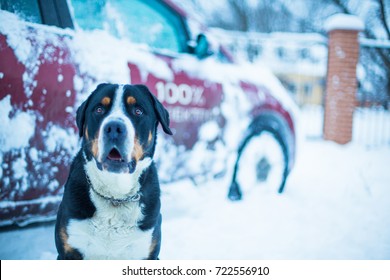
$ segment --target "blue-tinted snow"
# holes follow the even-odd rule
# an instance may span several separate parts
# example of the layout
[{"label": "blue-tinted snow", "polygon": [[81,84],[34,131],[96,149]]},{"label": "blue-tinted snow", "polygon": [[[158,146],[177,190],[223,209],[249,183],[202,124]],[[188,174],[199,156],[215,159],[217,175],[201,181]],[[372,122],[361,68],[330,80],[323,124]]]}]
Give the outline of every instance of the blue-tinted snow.
[{"label": "blue-tinted snow", "polygon": [[[390,147],[368,149],[356,143],[341,146],[330,142],[305,140],[302,145],[296,167],[288,181],[285,193],[280,195],[258,186],[246,192],[243,201],[233,203],[226,199],[228,182],[227,178],[206,182],[195,187],[189,180],[162,186],[163,238],[160,258],[165,259],[390,259],[390,228],[388,224],[390,217],[390,171]],[[56,255],[54,240],[54,225],[45,225],[31,228],[0,232],[0,259],[54,259]]]}]

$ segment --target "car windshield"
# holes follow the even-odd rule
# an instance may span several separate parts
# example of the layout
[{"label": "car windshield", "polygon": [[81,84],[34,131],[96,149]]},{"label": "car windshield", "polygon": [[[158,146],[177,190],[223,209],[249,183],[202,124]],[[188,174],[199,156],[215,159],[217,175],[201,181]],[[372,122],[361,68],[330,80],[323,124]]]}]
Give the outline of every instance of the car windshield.
[{"label": "car windshield", "polygon": [[180,52],[184,51],[183,42],[185,39],[180,29],[180,21],[179,17],[162,4],[157,1],[125,0],[71,0],[70,2],[72,7],[75,24],[82,30],[105,30],[115,37],[123,39],[127,39],[134,43],[145,44],[153,48],[160,49],[166,49],[175,52]]}]

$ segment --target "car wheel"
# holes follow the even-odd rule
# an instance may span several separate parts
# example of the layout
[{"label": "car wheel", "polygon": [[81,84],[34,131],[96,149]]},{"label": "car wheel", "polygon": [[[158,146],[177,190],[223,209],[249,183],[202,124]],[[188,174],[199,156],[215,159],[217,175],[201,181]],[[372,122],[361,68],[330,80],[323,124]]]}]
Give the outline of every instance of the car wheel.
[{"label": "car wheel", "polygon": [[281,193],[283,192],[288,172],[288,158],[286,146],[282,139],[276,131],[268,130],[263,130],[259,133],[254,133],[248,136],[243,143],[238,151],[238,155],[234,170],[233,178],[228,197],[232,200],[241,200],[243,191],[246,194],[255,188],[260,188]]}]

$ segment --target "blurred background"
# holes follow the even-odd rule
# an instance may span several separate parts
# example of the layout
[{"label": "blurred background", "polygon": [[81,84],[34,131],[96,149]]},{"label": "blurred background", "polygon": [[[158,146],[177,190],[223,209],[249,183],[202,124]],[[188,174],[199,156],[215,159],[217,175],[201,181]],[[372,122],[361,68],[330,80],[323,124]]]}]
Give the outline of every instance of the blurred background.
[{"label": "blurred background", "polygon": [[[178,125],[189,107],[170,111],[176,127],[180,145],[159,137],[161,149],[157,157],[169,159],[159,166],[162,189],[163,238],[160,259],[390,259],[390,60],[390,2],[385,0],[279,0],[271,1],[249,0],[168,0],[202,25],[194,27],[189,19],[190,29],[204,30],[211,47],[197,52],[197,47],[202,47],[200,41],[189,46],[191,51],[179,63],[163,64],[144,44],[139,52],[127,41],[89,30],[80,30],[84,16],[75,17],[73,8],[89,1],[35,1],[47,6],[52,2],[60,15],[64,3],[75,4],[66,18],[80,21],[74,24],[65,20],[42,27],[40,19],[30,15],[27,29],[20,22],[21,13],[14,10],[13,1],[0,0],[0,51],[3,59],[0,63],[0,131],[1,185],[0,218],[10,213],[3,210],[20,208],[24,215],[31,210],[45,212],[43,216],[26,221],[6,217],[0,229],[0,259],[55,259],[54,228],[55,211],[62,193],[62,180],[66,179],[66,169],[79,145],[74,119],[77,106],[101,79],[116,81],[131,75],[132,82],[148,78],[157,91],[178,82],[177,73],[194,83],[190,89],[232,90],[223,98],[218,95],[203,116],[198,108],[210,104],[200,98],[192,117],[200,119],[218,115],[213,121],[190,125],[196,137],[189,140],[188,124]],[[230,56],[234,57],[235,74],[254,76],[255,93],[264,95],[271,109],[286,114],[295,130],[285,143],[295,163],[287,179],[282,193],[261,183],[242,186],[242,200],[233,201],[227,197],[232,182],[232,170],[225,167],[235,161],[236,151],[232,152],[230,145],[237,147],[248,123],[246,107],[254,100],[240,98],[243,88],[229,86],[233,78],[224,72]],[[358,54],[351,81],[345,88],[352,91],[353,102],[347,109],[351,117],[350,138],[342,143],[325,135],[326,119],[337,119],[338,111],[326,111],[335,99],[326,101],[329,90],[339,80],[329,76],[330,27],[326,24],[335,14],[354,15],[364,26],[344,26],[347,30],[356,28]],[[32,209],[21,206],[26,199],[34,198],[33,187],[27,183],[32,169],[41,172],[35,181],[50,190],[50,198],[44,192]],[[56,110],[48,110],[50,94],[45,90],[54,83],[54,96],[60,99],[62,123],[44,123],[42,115],[56,116]],[[280,151],[280,145],[272,136],[264,140],[264,154],[273,158],[274,150],[268,141]],[[40,52],[48,52],[51,77],[36,70],[44,64]],[[20,70],[20,88],[10,86],[16,79],[8,74],[12,69]],[[190,169],[213,172],[212,176],[197,177],[185,173]],[[177,57],[164,49],[157,57],[166,56],[164,62]],[[32,148],[28,138],[38,134],[39,147]],[[178,160],[187,169],[173,170],[170,163]],[[29,1],[17,1],[26,7],[39,9]],[[336,45],[336,56],[343,57],[346,52]],[[15,103],[15,97],[23,96],[22,90],[27,98]],[[340,77],[346,72],[342,64],[338,68]],[[106,1],[91,1],[96,8]],[[10,59],[10,48],[15,52],[15,59]],[[216,85],[211,82],[214,76],[220,79]],[[224,46],[226,53],[212,46]],[[39,51],[30,48],[35,42]],[[208,63],[197,69],[197,63]],[[86,14],[99,14],[79,9]],[[283,167],[290,166],[284,158]],[[256,152],[258,145],[248,152]],[[61,180],[50,180],[57,175]],[[281,83],[273,80],[274,74]],[[336,137],[344,132],[336,131]]]},{"label": "blurred background", "polygon": [[358,84],[354,126],[360,128],[355,130],[354,140],[366,146],[388,145],[390,137],[390,127],[388,111],[390,102],[390,46],[388,41],[390,37],[390,4],[384,0],[329,0],[317,1],[299,0],[295,1],[289,0],[264,1],[248,0],[222,0],[214,3],[202,0],[176,1],[188,9],[189,5],[196,13],[206,21],[208,26],[216,28],[217,39],[225,43],[235,55],[241,59],[252,63],[266,64],[282,82],[292,95],[294,99],[303,111],[305,116],[302,120],[306,128],[306,136],[315,138],[322,137],[323,119],[323,109],[325,97],[327,66],[327,33],[324,27],[327,19],[334,14],[340,13],[358,16],[364,23],[364,29],[361,34],[357,75]]}]

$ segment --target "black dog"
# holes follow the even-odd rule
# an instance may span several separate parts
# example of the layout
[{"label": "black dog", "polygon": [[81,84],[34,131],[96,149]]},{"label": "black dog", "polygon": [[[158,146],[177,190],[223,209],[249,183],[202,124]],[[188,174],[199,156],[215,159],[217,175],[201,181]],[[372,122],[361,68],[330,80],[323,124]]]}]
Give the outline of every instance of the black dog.
[{"label": "black dog", "polygon": [[160,122],[165,133],[172,135],[169,125],[169,115],[162,105],[144,85],[128,85],[100,84],[77,110],[77,124],[82,142],[82,147],[73,161],[65,188],[63,198],[58,212],[55,233],[55,239],[59,259],[157,259],[160,251],[161,233],[160,192],[159,183],[155,166],[152,160],[155,150],[157,127]]}]

